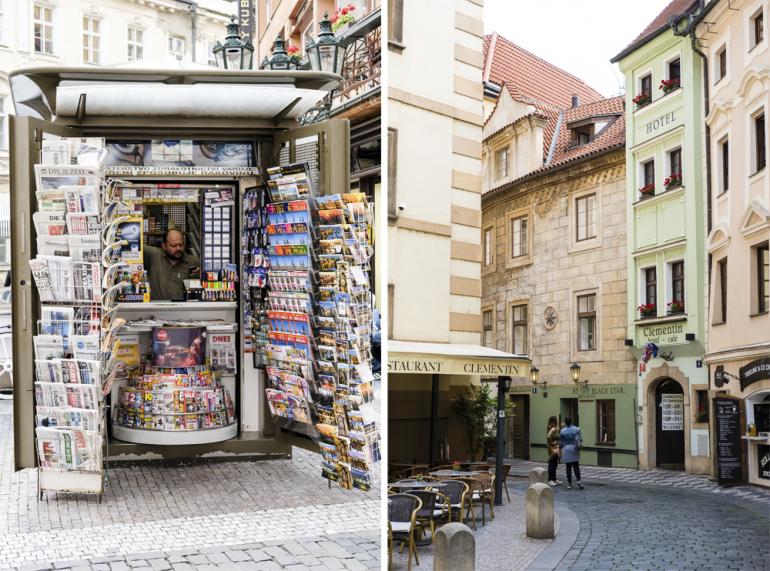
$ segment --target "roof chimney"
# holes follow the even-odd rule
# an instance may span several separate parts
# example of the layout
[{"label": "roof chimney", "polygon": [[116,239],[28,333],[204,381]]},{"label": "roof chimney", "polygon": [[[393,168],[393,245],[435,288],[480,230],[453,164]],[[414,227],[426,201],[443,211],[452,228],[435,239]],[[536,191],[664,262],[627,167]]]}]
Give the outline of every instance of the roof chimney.
[{"label": "roof chimney", "polygon": [[579,96],[575,94],[571,97],[572,108],[576,108],[579,104]]}]

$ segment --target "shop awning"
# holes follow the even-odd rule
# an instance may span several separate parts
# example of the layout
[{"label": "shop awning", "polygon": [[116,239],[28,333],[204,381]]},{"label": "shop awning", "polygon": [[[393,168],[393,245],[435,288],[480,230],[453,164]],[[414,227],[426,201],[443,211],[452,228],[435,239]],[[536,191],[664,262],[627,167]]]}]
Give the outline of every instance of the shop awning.
[{"label": "shop awning", "polygon": [[483,346],[439,343],[388,341],[388,373],[464,375],[528,377],[531,363],[527,357],[508,353]]}]

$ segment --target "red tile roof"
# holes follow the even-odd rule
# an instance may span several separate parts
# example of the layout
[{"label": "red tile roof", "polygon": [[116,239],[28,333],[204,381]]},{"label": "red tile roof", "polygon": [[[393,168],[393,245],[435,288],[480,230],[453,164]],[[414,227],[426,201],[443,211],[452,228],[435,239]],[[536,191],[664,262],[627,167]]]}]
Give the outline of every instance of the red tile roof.
[{"label": "red tile roof", "polygon": [[672,16],[688,12],[696,6],[700,4],[700,0],[672,0],[634,40],[622,50],[619,54],[612,58],[612,62],[618,61],[636,49],[655,37],[660,32],[668,27],[668,21]]},{"label": "red tile roof", "polygon": [[[553,155],[547,164],[519,178],[487,191],[485,196],[507,189],[526,179],[546,173],[551,170],[575,161],[625,147],[625,119],[624,96],[619,96],[569,108],[560,113],[550,114],[548,124],[544,132],[544,162],[547,157],[553,137],[557,136]],[[574,146],[570,124],[586,120],[593,118],[609,119],[610,123],[597,133],[592,141],[584,145]]]},{"label": "red tile roof", "polygon": [[483,51],[485,60],[483,80],[502,86],[507,83],[510,94],[517,100],[524,97],[545,107],[553,109],[563,109],[571,106],[571,96],[578,95],[581,102],[586,103],[601,100],[603,96],[580,79],[525,50],[503,37],[493,33],[484,37]]}]

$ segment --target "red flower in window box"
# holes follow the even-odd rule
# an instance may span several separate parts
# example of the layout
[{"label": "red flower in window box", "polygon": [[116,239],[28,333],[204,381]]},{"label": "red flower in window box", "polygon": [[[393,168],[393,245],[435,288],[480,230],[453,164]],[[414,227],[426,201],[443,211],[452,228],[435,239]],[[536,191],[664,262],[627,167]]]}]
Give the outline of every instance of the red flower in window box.
[{"label": "red flower in window box", "polygon": [[680,82],[680,78],[673,78],[668,80],[664,79],[660,83],[659,89],[663,91],[664,94],[667,94],[679,88],[681,84]]},{"label": "red flower in window box", "polygon": [[678,187],[682,185],[682,173],[673,173],[664,180],[664,185],[667,190],[669,189]]},{"label": "red flower in window box", "polygon": [[348,5],[341,8],[337,11],[335,11],[334,15],[330,20],[332,24],[332,29],[335,33],[339,29],[355,21],[355,17],[353,13],[355,10],[355,5]]},{"label": "red flower in window box", "polygon": [[667,304],[668,313],[683,313],[685,308],[683,300],[673,300]]},{"label": "red flower in window box", "polygon": [[649,317],[655,315],[656,311],[655,304],[641,304],[637,308],[641,317]]},{"label": "red flower in window box", "polygon": [[647,92],[641,92],[632,99],[633,103],[636,103],[637,109],[647,105],[647,104],[651,103],[652,99],[651,94]]},{"label": "red flower in window box", "polygon": [[645,185],[639,189],[639,192],[643,199],[645,197],[654,196],[655,192],[655,186],[654,182],[649,184]]},{"label": "red flower in window box", "polygon": [[292,45],[289,45],[286,49],[288,56],[292,59],[296,61],[298,61],[301,59],[300,48],[296,46]]}]

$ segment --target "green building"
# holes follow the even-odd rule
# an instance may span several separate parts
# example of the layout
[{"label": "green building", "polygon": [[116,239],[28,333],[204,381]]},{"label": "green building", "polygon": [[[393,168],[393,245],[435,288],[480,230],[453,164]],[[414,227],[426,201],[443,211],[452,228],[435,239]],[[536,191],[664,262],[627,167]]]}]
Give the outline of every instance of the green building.
[{"label": "green building", "polygon": [[626,342],[638,360],[637,412],[639,465],[641,469],[667,468],[696,473],[709,473],[708,376],[702,359],[705,352],[706,288],[705,240],[706,236],[706,200],[703,147],[703,69],[701,57],[693,50],[687,15],[698,9],[699,2],[675,0],[646,28],[634,42],[613,58],[626,78],[626,157],[628,248],[628,332]]}]

